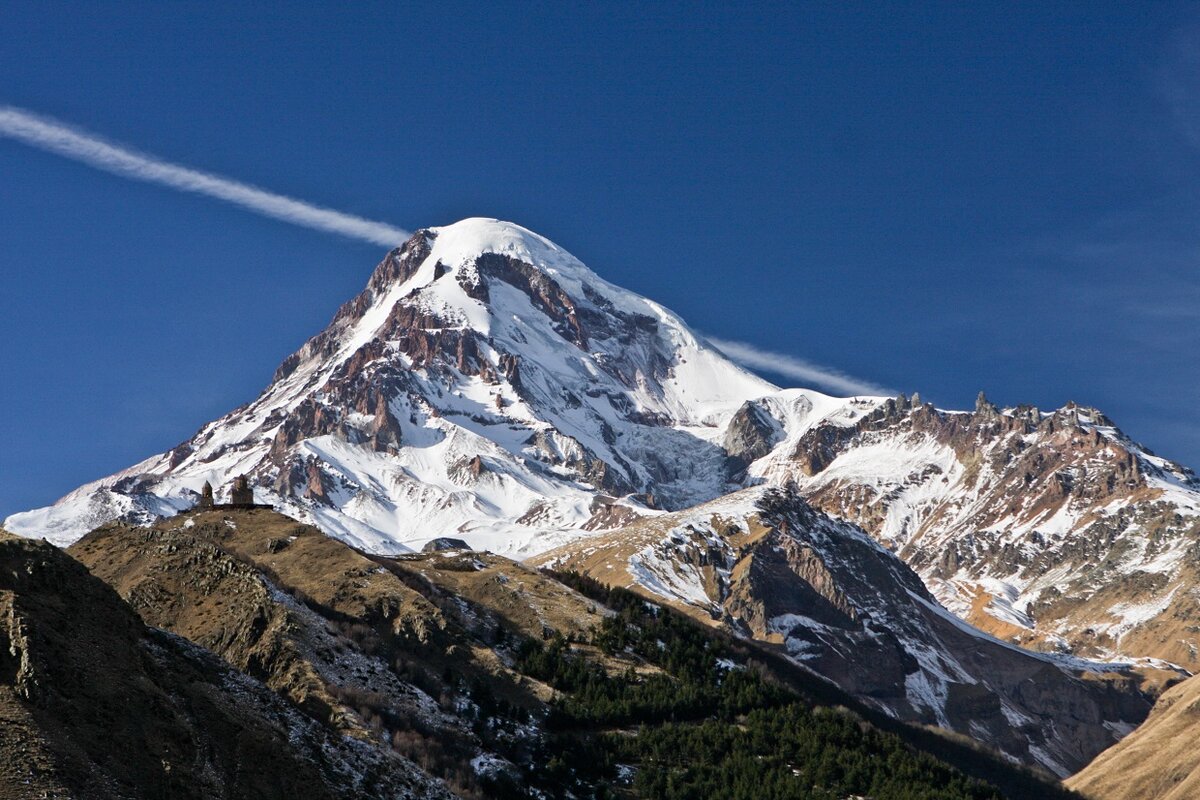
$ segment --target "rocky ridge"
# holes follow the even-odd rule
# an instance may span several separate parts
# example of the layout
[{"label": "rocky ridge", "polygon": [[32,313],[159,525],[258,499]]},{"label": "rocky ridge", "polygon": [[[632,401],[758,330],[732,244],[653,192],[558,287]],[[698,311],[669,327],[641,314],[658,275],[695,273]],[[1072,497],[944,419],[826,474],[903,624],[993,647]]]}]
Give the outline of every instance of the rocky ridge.
[{"label": "rocky ridge", "polygon": [[817,507],[861,526],[912,566],[941,601],[962,618],[1005,639],[1041,649],[1101,657],[1121,654],[1160,658],[1194,668],[1198,665],[1195,632],[1185,621],[1196,617],[1195,565],[1200,549],[1200,485],[1188,469],[1155,456],[1126,437],[1097,410],[1071,405],[1048,414],[1029,407],[999,409],[981,395],[974,412],[944,411],[908,397],[869,402],[859,414],[847,415],[843,406],[823,415],[820,400],[802,392],[784,402],[770,397],[750,404],[784,432],[770,453],[753,462],[749,473],[771,483],[794,483]]}]

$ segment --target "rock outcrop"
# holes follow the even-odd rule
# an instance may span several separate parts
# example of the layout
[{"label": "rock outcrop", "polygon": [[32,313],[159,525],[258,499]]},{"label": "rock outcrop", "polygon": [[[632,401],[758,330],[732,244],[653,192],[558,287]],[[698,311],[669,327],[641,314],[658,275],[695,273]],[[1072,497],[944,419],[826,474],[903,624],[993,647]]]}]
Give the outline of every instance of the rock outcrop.
[{"label": "rock outcrop", "polygon": [[1199,644],[1188,625],[1197,608],[1187,588],[1200,578],[1194,566],[1200,551],[1200,485],[1190,470],[1158,457],[1127,438],[1098,410],[1071,405],[1047,414],[1027,406],[1001,410],[981,395],[972,413],[945,411],[901,397],[833,404],[810,392],[792,392],[756,401],[761,410],[787,431],[779,445],[749,468],[751,478],[795,486],[818,508],[857,524],[913,567],[937,597],[956,614],[1001,638],[1038,649],[1098,657],[1121,655],[1159,658],[1200,669]]}]

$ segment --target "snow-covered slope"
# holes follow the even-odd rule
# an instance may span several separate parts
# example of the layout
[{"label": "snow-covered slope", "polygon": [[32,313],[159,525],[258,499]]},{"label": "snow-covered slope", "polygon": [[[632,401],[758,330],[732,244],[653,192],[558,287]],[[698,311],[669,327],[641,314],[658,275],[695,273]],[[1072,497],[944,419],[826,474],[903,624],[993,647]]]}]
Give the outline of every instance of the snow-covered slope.
[{"label": "snow-covered slope", "polygon": [[1045,648],[1103,657],[1119,653],[1163,658],[1197,669],[1200,641],[1189,627],[1200,609],[1193,591],[1200,545],[1200,487],[1191,471],[1158,457],[1129,439],[1097,410],[1071,405],[1048,414],[1029,407],[998,409],[981,395],[973,412],[943,411],[914,398],[862,399],[838,406],[804,393],[784,392],[752,403],[734,419],[756,419],[755,430],[772,432],[747,466],[750,479],[794,484],[818,507],[859,524],[915,568],[938,598],[957,614],[1003,638]]},{"label": "snow-covered slope", "polygon": [[257,499],[319,524],[330,533],[369,550],[402,550],[439,536],[460,536],[475,546],[506,552],[540,549],[586,528],[610,525],[657,507],[679,508],[716,497],[730,488],[725,452],[719,444],[727,420],[745,401],[777,390],[705,345],[679,318],[657,304],[605,282],[563,249],[518,225],[487,219],[468,219],[450,226],[420,231],[378,265],[364,292],[341,308],[330,326],[285,361],[258,399],[205,426],[179,447],[69,494],[53,506],[6,519],[9,530],[66,545],[107,519],[145,520],[193,505],[205,480],[222,490],[237,474],[249,474]]},{"label": "snow-covered slope", "polygon": [[236,475],[249,474],[257,497],[362,549],[399,552],[444,536],[498,552],[524,556],[640,519],[687,508],[755,483],[793,484],[819,508],[860,525],[914,568],[947,608],[1003,639],[1093,655],[1150,655],[1200,669],[1200,639],[1189,627],[1200,605],[1190,588],[1200,576],[1200,485],[1191,473],[1134,444],[1096,410],[1070,406],[1047,414],[1028,407],[999,409],[982,398],[973,412],[946,411],[907,397],[832,398],[807,389],[781,390],[734,365],[662,306],[605,282],[559,246],[519,226],[485,218],[421,231],[379,263],[363,292],[342,307],[328,327],[287,358],[258,399],[207,425],[175,449],[72,492],[53,506],[15,515],[4,521],[9,530],[66,544],[114,517],[141,522],[193,505],[205,480],[222,494]]}]

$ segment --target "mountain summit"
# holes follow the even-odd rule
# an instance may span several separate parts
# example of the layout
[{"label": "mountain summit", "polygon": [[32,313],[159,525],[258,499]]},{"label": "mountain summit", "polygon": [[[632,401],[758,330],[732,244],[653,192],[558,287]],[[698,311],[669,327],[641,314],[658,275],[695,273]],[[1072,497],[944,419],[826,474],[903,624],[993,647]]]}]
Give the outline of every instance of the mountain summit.
[{"label": "mountain summit", "polygon": [[255,498],[367,551],[401,553],[446,536],[475,547],[523,557],[703,503],[755,484],[791,485],[821,510],[858,525],[913,567],[938,599],[962,617],[1010,642],[1101,657],[1133,653],[1200,668],[1200,647],[1182,622],[1197,614],[1197,601],[1182,587],[1197,576],[1190,554],[1200,549],[1200,485],[1193,474],[1128,439],[1098,410],[1071,404],[1048,413],[1028,406],[998,407],[981,394],[973,411],[942,410],[913,396],[834,398],[806,389],[780,389],[738,367],[664,307],[603,280],[558,245],[513,223],[478,218],[419,231],[380,262],[361,293],[340,308],[329,326],[284,360],[258,399],[209,424],[174,449],[74,491],[50,507],[14,515],[4,522],[11,531],[66,545],[113,518],[141,524],[195,505],[206,481],[224,492],[235,476],[247,475]]},{"label": "mountain summit", "polygon": [[778,390],[729,361],[662,306],[606,282],[556,244],[515,224],[489,219],[468,219],[449,226],[422,230],[378,264],[365,290],[341,308],[327,328],[286,359],[258,399],[205,426],[185,443],[115,475],[80,488],[49,508],[16,515],[7,521],[11,530],[68,545],[101,522],[117,518],[141,523],[194,505],[205,482],[226,487],[235,475],[248,474],[257,497],[361,547],[400,551],[449,533],[498,552],[545,548],[540,541],[559,532],[610,525],[654,508],[676,509],[711,499],[732,488],[722,437],[729,420],[744,402]]}]

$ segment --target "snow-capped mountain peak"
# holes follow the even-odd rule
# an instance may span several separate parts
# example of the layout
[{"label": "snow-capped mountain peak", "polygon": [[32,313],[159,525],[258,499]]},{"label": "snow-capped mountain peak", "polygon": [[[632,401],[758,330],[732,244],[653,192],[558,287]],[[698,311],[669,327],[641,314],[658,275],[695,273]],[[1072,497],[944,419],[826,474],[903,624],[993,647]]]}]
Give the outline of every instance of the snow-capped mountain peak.
[{"label": "snow-capped mountain peak", "polygon": [[[1126,653],[1200,666],[1193,634],[1195,554],[1200,547],[1200,487],[1191,473],[1134,444],[1095,409],[998,408],[981,396],[973,411],[947,411],[908,396],[834,398],[809,389],[780,389],[737,366],[664,307],[603,280],[565,250],[520,226],[489,218],[419,231],[382,259],[362,292],[341,307],[329,325],[283,361],[259,397],[209,424],[170,451],[72,492],[53,506],[13,515],[3,525],[15,533],[67,544],[112,518],[141,523],[194,506],[206,481],[223,500],[235,476],[247,475],[257,499],[366,551],[399,553],[438,538],[462,539],[472,548],[523,556],[555,550],[608,580],[623,572],[642,589],[708,615],[728,614],[733,630],[822,648],[829,660],[791,653],[802,662],[845,677],[842,658],[890,667],[849,690],[883,698],[888,712],[952,726],[950,696],[1002,698],[985,731],[964,718],[956,728],[995,742],[1028,726],[1023,697],[1028,676],[1060,668],[1056,659],[1017,657],[1011,686],[988,677],[991,665],[971,662],[981,635],[957,625],[940,604],[1004,641],[1102,658]],[[1057,734],[1058,720],[1014,741],[1009,751],[1065,773],[1086,755]],[[763,515],[742,506],[748,496],[770,496],[774,486],[796,496],[803,514],[763,526]],[[735,591],[736,577],[782,577],[750,583],[744,598]],[[1007,645],[988,640],[997,661],[1008,663]],[[1112,677],[1106,666],[1084,665],[1083,670]],[[895,658],[877,656],[881,641]],[[901,625],[911,634],[894,646]]]},{"label": "snow-capped mountain peak", "polygon": [[399,551],[445,536],[505,554],[531,554],[643,518],[684,509],[754,484],[795,485],[817,508],[860,525],[916,569],[936,596],[955,612],[1005,639],[1103,656],[1115,653],[1150,655],[1200,667],[1200,652],[1183,624],[1160,625],[1154,620],[1191,618],[1191,593],[1183,590],[1200,537],[1200,486],[1191,473],[1137,446],[1097,410],[1071,405],[1048,413],[1024,406],[1001,409],[981,397],[972,411],[944,411],[913,397],[833,398],[808,389],[781,390],[729,361],[663,306],[605,281],[565,250],[521,226],[489,218],[419,231],[380,262],[361,293],[340,308],[329,326],[284,360],[259,398],[206,426],[174,449],[73,492],[53,506],[12,516],[4,524],[15,532],[68,544],[102,522],[118,517],[140,522],[193,505],[206,480],[221,491],[239,474],[248,474],[258,498],[366,550]]},{"label": "snow-capped mountain peak", "polygon": [[193,438],[161,456],[74,492],[53,507],[10,517],[9,527],[66,544],[108,517],[142,518],[189,506],[205,480],[222,487],[238,474],[249,473],[260,497],[355,543],[373,549],[400,549],[440,535],[473,535],[473,543],[507,551],[542,546],[533,542],[663,507],[678,508],[715,497],[732,487],[720,439],[726,422],[746,401],[778,390],[730,361],[659,304],[607,283],[561,247],[513,223],[476,218],[420,231],[378,265],[363,292],[340,309],[330,325],[282,363],[270,385],[251,403],[203,427]]}]

